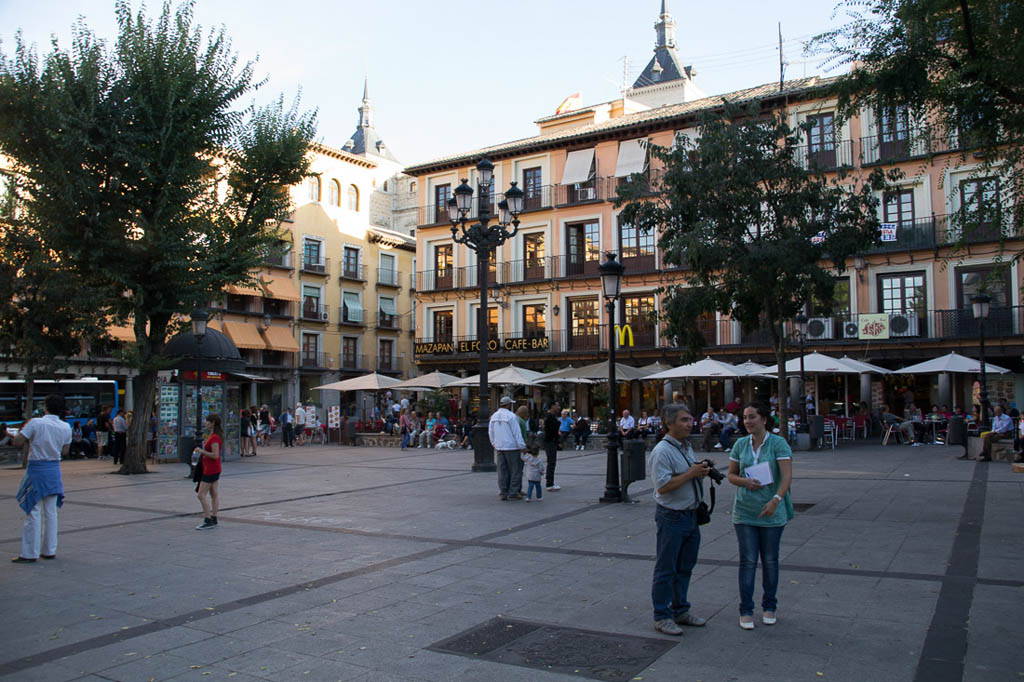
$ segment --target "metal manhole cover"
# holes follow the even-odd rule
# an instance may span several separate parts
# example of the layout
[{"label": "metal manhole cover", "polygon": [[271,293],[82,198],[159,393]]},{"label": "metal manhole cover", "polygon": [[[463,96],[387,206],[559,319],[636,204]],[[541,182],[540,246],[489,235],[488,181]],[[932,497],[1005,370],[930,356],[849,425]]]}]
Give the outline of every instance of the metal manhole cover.
[{"label": "metal manhole cover", "polygon": [[499,617],[429,646],[429,650],[460,655],[502,663],[572,675],[610,682],[627,682],[676,645],[675,641],[585,630],[539,623],[534,623]]},{"label": "metal manhole cover", "polygon": [[816,503],[792,503],[795,512],[805,512],[812,508]]}]

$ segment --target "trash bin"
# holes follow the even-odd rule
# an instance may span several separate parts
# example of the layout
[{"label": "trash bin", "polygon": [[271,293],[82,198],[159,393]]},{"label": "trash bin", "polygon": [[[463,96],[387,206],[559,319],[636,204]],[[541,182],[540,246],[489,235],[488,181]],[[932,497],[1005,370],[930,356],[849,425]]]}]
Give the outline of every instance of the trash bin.
[{"label": "trash bin", "polygon": [[195,439],[191,436],[180,436],[178,440],[179,448],[179,461],[185,463],[191,464],[191,456],[193,451],[196,446]]},{"label": "trash bin", "polygon": [[810,451],[819,449],[820,442],[824,435],[824,417],[821,415],[809,415],[809,437],[810,441],[809,446]]},{"label": "trash bin", "polygon": [[343,443],[344,442],[350,445],[355,445],[355,436],[356,432],[355,427],[355,422],[352,418],[343,423],[344,433]]},{"label": "trash bin", "polygon": [[630,502],[627,491],[629,485],[634,482],[645,480],[646,476],[646,449],[644,440],[630,439],[624,442],[620,452],[620,473],[623,501]]},{"label": "trash bin", "polygon": [[964,448],[964,456],[968,455],[968,445],[966,420],[961,416],[952,416],[949,420],[947,427],[946,444],[952,446],[960,446]]}]

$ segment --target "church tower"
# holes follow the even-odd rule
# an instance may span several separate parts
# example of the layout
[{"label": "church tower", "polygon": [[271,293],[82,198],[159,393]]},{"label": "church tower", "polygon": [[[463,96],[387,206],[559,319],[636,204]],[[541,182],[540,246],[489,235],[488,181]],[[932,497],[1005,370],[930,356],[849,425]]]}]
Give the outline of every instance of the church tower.
[{"label": "church tower", "polygon": [[631,87],[624,92],[624,97],[652,108],[700,99],[706,96],[697,86],[694,80],[696,72],[691,65],[683,66],[677,53],[676,24],[668,8],[667,0],[661,0],[661,8],[658,20],[655,24],[656,40],[653,57]]},{"label": "church tower", "polygon": [[368,76],[364,81],[364,89],[362,101],[359,111],[359,121],[356,131],[343,146],[344,150],[353,154],[370,157],[376,157],[398,163],[397,159],[393,156],[376,131],[373,121],[373,109],[368,90]]}]

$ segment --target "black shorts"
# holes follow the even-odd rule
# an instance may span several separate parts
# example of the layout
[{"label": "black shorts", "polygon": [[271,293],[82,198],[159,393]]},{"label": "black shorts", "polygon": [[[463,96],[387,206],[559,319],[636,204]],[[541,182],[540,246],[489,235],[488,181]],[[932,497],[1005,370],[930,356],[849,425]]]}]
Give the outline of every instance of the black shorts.
[{"label": "black shorts", "polygon": [[207,483],[214,483],[218,481],[220,477],[220,473],[213,474],[203,474],[200,482]]}]

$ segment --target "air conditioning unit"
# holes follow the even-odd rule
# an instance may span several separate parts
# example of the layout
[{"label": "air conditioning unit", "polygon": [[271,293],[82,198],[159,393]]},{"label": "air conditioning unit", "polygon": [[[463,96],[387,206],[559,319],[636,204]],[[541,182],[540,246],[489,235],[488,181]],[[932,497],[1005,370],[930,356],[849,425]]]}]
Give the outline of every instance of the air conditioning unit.
[{"label": "air conditioning unit", "polygon": [[859,338],[859,326],[856,322],[850,321],[842,322],[842,337],[845,339],[855,339]]},{"label": "air conditioning unit", "polygon": [[919,319],[916,315],[909,313],[898,313],[894,314],[890,314],[890,337],[915,337],[919,335]]},{"label": "air conditioning unit", "polygon": [[596,195],[595,188],[591,187],[583,187],[578,190],[578,199],[581,201],[594,200]]},{"label": "air conditioning unit", "polygon": [[329,315],[327,312],[323,312],[322,314],[321,312],[321,320],[326,321],[328,320]]},{"label": "air conditioning unit", "polygon": [[820,340],[833,338],[833,322],[831,317],[816,317],[808,319],[807,328],[808,339]]}]

